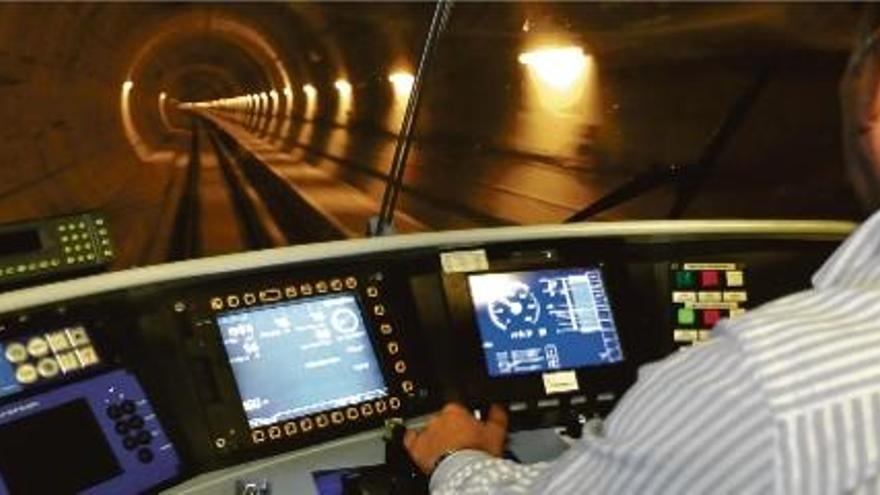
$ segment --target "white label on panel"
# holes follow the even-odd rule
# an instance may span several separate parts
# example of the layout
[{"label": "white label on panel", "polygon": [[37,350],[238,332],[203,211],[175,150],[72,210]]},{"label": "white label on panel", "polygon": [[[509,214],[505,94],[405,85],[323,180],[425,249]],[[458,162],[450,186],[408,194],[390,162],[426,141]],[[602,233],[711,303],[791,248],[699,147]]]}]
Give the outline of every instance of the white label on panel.
[{"label": "white label on panel", "polygon": [[488,270],[489,265],[485,249],[478,250],[458,251],[453,252],[441,253],[441,263],[444,273],[458,273]]},{"label": "white label on panel", "polygon": [[542,375],[546,394],[561,393],[575,391],[579,390],[579,387],[576,374],[574,371],[562,371],[558,372],[546,373]]}]

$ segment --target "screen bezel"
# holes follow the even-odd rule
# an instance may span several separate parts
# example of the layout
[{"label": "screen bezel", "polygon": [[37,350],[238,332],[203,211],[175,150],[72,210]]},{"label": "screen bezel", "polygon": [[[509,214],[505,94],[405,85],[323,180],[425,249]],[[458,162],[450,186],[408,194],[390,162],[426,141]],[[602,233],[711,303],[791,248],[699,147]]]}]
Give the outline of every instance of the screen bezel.
[{"label": "screen bezel", "polygon": [[[228,350],[223,342],[222,331],[219,322],[219,318],[230,315],[256,312],[272,308],[294,306],[322,299],[349,296],[353,298],[360,314],[374,358],[378,366],[385,390],[384,398],[388,397],[394,392],[388,379],[389,373],[387,367],[388,363],[378,351],[378,343],[375,338],[375,333],[370,327],[370,319],[358,292],[354,290],[348,290],[339,292],[324,294],[316,294],[302,298],[240,308],[232,311],[220,312],[214,316],[214,322],[220,335],[220,341],[225,359],[232,376],[235,387],[235,392],[240,404],[245,423],[250,430],[265,428],[272,425],[282,424],[289,421],[298,421],[303,418],[324,414],[339,408],[333,407],[302,414],[284,419],[275,423],[251,427],[249,418],[243,406],[242,394],[238,380],[229,358]],[[360,405],[364,401],[356,403]]]},{"label": "screen bezel", "polygon": [[[596,241],[595,249],[570,252],[563,246],[552,252],[542,252],[534,256],[521,254],[531,252],[527,246],[512,247],[503,251],[487,248],[488,269],[457,273],[444,273],[442,278],[453,335],[460,343],[455,352],[456,367],[459,385],[465,394],[464,401],[474,404],[525,402],[532,409],[536,409],[538,402],[547,399],[559,399],[562,408],[575,396],[584,396],[588,402],[584,406],[594,407],[601,398],[610,396],[609,408],[635,380],[639,352],[634,351],[633,323],[637,320],[622,308],[620,302],[628,290],[629,279],[625,264],[618,258],[621,254],[619,245],[612,241],[604,242]],[[623,358],[621,362],[599,366],[587,366],[571,369],[577,377],[579,387],[577,391],[548,394],[545,389],[543,375],[547,372],[541,372],[494,377],[489,375],[476,315],[468,281],[468,276],[485,274],[563,269],[586,269],[591,267],[600,268],[603,282],[614,318]]]},{"label": "screen bezel", "polygon": [[[219,280],[208,288],[203,283],[192,287],[179,295],[179,299],[187,301],[187,311],[178,315],[185,318],[187,331],[183,335],[186,357],[191,363],[189,376],[199,393],[196,399],[203,411],[205,426],[210,436],[210,444],[204,445],[221,465],[227,465],[315,444],[381,426],[387,418],[405,416],[423,410],[432,397],[429,393],[422,363],[418,359],[411,335],[405,328],[409,320],[404,317],[408,310],[405,300],[398,300],[399,282],[385,273],[387,267],[372,265],[368,271],[357,265],[348,265],[329,273],[319,267],[303,267],[293,274],[282,276],[259,272],[235,279]],[[396,408],[353,419],[347,418],[341,423],[304,432],[256,441],[247,421],[232,370],[215,316],[229,310],[213,306],[213,301],[236,296],[242,301],[241,307],[256,307],[286,300],[301,300],[314,294],[353,291],[363,312],[366,326],[389,392],[386,402],[390,407],[392,398],[396,400]],[[244,295],[280,289],[285,293],[279,301],[244,303]],[[320,283],[331,284],[340,278],[344,280],[354,279],[357,287],[319,292]],[[309,295],[286,296],[286,288],[310,285],[315,291]],[[398,360],[406,363],[405,372],[397,372],[393,367]],[[397,353],[392,355],[387,348],[392,341],[398,345]],[[376,305],[384,305],[384,315],[375,314]],[[387,334],[379,328],[388,323],[393,330]],[[356,406],[360,410],[365,403]]]}]

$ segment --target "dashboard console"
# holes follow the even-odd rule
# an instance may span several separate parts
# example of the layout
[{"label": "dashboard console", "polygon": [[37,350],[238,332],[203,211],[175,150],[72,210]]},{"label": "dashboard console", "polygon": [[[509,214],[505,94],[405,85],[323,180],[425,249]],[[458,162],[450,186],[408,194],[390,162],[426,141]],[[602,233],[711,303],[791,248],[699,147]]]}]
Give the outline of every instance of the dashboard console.
[{"label": "dashboard console", "polygon": [[735,318],[755,305],[809,286],[809,277],[853,227],[837,222],[637,222],[499,229],[415,235],[320,244],[241,254],[112,273],[0,295],[0,493],[200,493],[235,492],[234,483],[253,479],[300,493],[317,493],[314,472],[382,463],[389,455],[381,436],[454,400],[480,410],[495,402],[507,406],[514,432],[561,426],[573,431],[591,419],[605,417],[636,379],[639,366],[707,340],[719,319]]}]

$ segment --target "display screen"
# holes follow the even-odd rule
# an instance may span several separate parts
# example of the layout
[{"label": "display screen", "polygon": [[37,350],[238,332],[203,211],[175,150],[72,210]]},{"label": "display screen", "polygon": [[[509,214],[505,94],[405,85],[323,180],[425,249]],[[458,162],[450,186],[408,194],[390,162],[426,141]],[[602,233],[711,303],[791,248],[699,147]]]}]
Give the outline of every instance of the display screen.
[{"label": "display screen", "polygon": [[69,494],[76,493],[119,475],[122,471],[86,400],[79,399],[0,426],[0,477],[7,491],[14,494]]},{"label": "display screen", "polygon": [[0,256],[8,256],[26,254],[38,251],[42,249],[42,245],[38,230],[21,230],[23,231],[6,232],[0,233]]},{"label": "display screen", "polygon": [[608,364],[622,361],[623,357],[614,319],[599,267],[582,269],[565,269],[471,275],[468,282],[489,375],[495,377]]},{"label": "display screen", "polygon": [[217,320],[249,425],[253,428],[276,423],[298,417],[362,402],[387,395],[387,389],[356,298],[353,294],[340,294],[312,298],[220,315]]}]

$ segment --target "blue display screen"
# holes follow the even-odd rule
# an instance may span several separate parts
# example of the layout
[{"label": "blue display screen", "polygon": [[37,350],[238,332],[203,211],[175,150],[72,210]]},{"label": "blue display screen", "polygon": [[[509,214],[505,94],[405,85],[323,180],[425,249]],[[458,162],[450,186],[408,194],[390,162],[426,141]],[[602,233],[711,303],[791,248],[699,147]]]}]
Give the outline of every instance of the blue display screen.
[{"label": "blue display screen", "polygon": [[468,279],[470,291],[489,375],[495,377],[615,363],[623,360],[617,329],[599,268],[565,269],[471,275]]},{"label": "blue display screen", "polygon": [[254,428],[362,402],[387,395],[387,388],[363,320],[359,305],[353,294],[339,294],[306,299],[220,315],[217,320],[249,425]]}]

